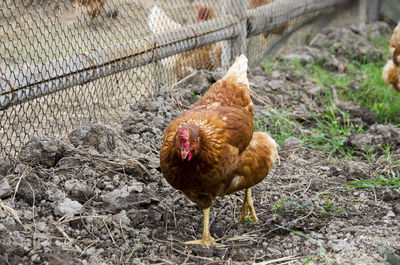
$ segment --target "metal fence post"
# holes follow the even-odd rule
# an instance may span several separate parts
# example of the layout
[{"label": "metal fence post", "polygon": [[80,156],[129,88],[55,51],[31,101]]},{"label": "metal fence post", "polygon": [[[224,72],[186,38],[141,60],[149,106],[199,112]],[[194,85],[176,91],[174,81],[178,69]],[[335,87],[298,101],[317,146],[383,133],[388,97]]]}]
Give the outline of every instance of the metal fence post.
[{"label": "metal fence post", "polygon": [[367,22],[367,1],[369,0],[359,0],[359,24],[361,25],[365,25]]},{"label": "metal fence post", "polygon": [[359,0],[359,7],[360,25],[363,25],[374,22],[378,19],[379,11],[379,0]]},{"label": "metal fence post", "polygon": [[222,46],[222,67],[225,69],[229,68],[234,61],[237,56],[243,53],[246,53],[247,48],[246,45],[247,28],[246,28],[248,0],[224,0],[222,4],[222,11],[224,15],[237,18],[240,22],[239,30],[239,34],[237,37],[227,41],[223,41]]}]

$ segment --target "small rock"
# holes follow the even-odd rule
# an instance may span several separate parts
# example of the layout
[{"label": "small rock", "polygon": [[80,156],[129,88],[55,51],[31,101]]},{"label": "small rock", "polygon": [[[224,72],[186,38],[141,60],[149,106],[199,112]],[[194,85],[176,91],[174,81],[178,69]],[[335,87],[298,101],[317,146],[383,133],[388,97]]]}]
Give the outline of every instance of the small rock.
[{"label": "small rock", "polygon": [[[355,124],[360,125],[360,122],[356,122],[357,118],[360,118],[362,122],[363,128],[368,128],[369,126],[374,124],[378,122],[378,116],[373,112],[364,106],[358,103],[350,102],[338,102],[337,107],[341,110],[347,112],[350,114],[352,123]],[[340,114],[336,116],[340,117]]]},{"label": "small rock", "polygon": [[34,174],[31,174],[21,179],[19,186],[19,187],[16,193],[17,197],[22,199],[29,204],[33,204],[33,202],[39,202],[45,198],[46,190],[46,189],[43,182],[39,176]]},{"label": "small rock", "polygon": [[16,224],[15,220],[11,217],[7,217],[9,218],[4,219],[4,221],[2,221],[3,224],[7,229],[12,231],[16,229]]},{"label": "small rock", "polygon": [[115,215],[114,214],[112,218],[116,223],[120,224],[119,223],[126,225],[129,225],[130,224],[130,220],[126,214],[126,212],[127,211],[123,210],[121,212]]},{"label": "small rock", "polygon": [[36,224],[36,229],[40,230],[39,231],[45,232],[49,229],[48,228],[45,222],[39,222],[37,223]]},{"label": "small rock", "polygon": [[211,85],[213,83],[208,80],[211,78],[210,74],[200,70],[201,71],[196,71],[194,74],[189,77],[188,77],[177,84],[177,88],[179,88],[182,90],[184,89],[189,91],[193,91],[196,95],[200,95],[204,93]]},{"label": "small rock", "polygon": [[150,243],[151,241],[147,236],[142,234],[142,235],[139,236],[139,239],[141,243]]},{"label": "small rock", "polygon": [[112,182],[113,180],[113,185],[118,186],[120,181],[120,179],[118,175],[116,175],[114,176]]},{"label": "small rock", "polygon": [[99,153],[111,153],[115,151],[118,147],[122,147],[125,145],[122,141],[116,130],[112,127],[107,125],[99,124],[84,124],[73,130],[68,136],[69,141],[76,147],[82,146],[83,147],[89,147],[94,149]]},{"label": "small rock", "polygon": [[72,201],[71,199],[67,198],[65,200],[60,203],[59,204],[55,209],[55,214],[57,214],[59,216],[74,216],[80,213],[81,213],[82,209],[83,206],[78,202],[76,201]]},{"label": "small rock", "polygon": [[90,256],[94,254],[95,254],[96,250],[95,252],[95,248],[91,247],[92,248],[88,248],[86,251],[86,255]]},{"label": "small rock", "polygon": [[310,46],[321,49],[325,48],[328,44],[330,49],[335,54],[337,58],[344,57],[348,59],[357,60],[363,63],[380,60],[383,56],[382,52],[371,45],[369,43],[365,35],[360,34],[360,31],[355,31],[351,29],[347,28],[333,29],[335,28],[325,28],[321,33],[317,33],[314,37],[312,41],[310,42]]},{"label": "small rock", "polygon": [[103,196],[103,201],[109,204],[111,208],[112,211],[115,211],[129,208],[129,205],[131,193],[141,193],[143,190],[143,184],[138,182],[134,180],[132,180],[130,184],[132,184],[130,186],[121,188],[122,189],[116,189],[110,192]]},{"label": "small rock", "polygon": [[341,240],[337,241],[338,242],[332,244],[332,246],[331,246],[333,251],[336,252],[344,251],[348,251],[352,248],[351,247],[348,243],[343,240]]},{"label": "small rock", "polygon": [[282,253],[280,250],[272,248],[269,248],[268,251],[274,256],[278,257],[282,255],[281,253]]},{"label": "small rock", "polygon": [[287,87],[287,83],[286,85],[285,82],[281,80],[273,80],[269,82],[269,86],[270,86],[272,90],[277,90],[284,87]]},{"label": "small rock", "polygon": [[280,71],[274,70],[271,75],[273,79],[279,79],[281,77],[282,73]]},{"label": "small rock", "polygon": [[268,245],[268,243],[267,242],[263,242],[262,245],[263,248],[267,249]]},{"label": "small rock", "polygon": [[0,199],[2,199],[11,195],[12,193],[12,187],[10,186],[7,178],[4,178],[0,180]]},{"label": "small rock", "polygon": [[51,242],[49,241],[44,241],[39,244],[44,248],[48,248],[47,247],[51,246]]},{"label": "small rock", "polygon": [[55,166],[59,160],[63,157],[66,150],[66,145],[60,139],[52,138],[45,136],[40,137],[34,137],[25,144],[22,148],[19,154],[19,160],[27,164],[34,166],[41,165],[49,168]]},{"label": "small rock", "polygon": [[296,160],[296,164],[303,166],[305,166],[311,163],[309,161],[302,158],[297,158]]},{"label": "small rock", "polygon": [[330,167],[326,166],[322,166],[319,168],[323,171],[330,171]]},{"label": "small rock", "polygon": [[131,191],[134,191],[140,193],[143,191],[143,183],[139,182],[134,179],[133,179],[129,182],[130,186],[127,188]]},{"label": "small rock", "polygon": [[286,139],[283,144],[282,147],[283,150],[294,149],[301,147],[301,145],[298,139],[294,137],[290,137]]},{"label": "small rock", "polygon": [[391,190],[388,190],[384,191],[384,192],[382,197],[383,201],[389,201],[397,199],[393,191]]},{"label": "small rock", "polygon": [[370,176],[370,169],[369,165],[363,162],[348,161],[344,166],[344,174],[346,174],[347,179],[350,180],[354,178],[359,178],[364,179]]},{"label": "small rock", "polygon": [[64,194],[61,190],[54,188],[49,188],[46,192],[46,196],[48,201],[52,202],[56,202],[60,201],[64,199]]},{"label": "small rock", "polygon": [[316,86],[312,87],[312,88],[308,90],[309,91],[307,92],[313,96],[317,96],[318,94],[322,89],[323,88],[319,86]]},{"label": "small rock", "polygon": [[26,209],[24,210],[23,211],[22,216],[24,219],[31,220],[34,218],[34,215],[32,211]]},{"label": "small rock", "polygon": [[385,217],[392,218],[396,216],[396,214],[391,210],[390,209]]},{"label": "small rock", "polygon": [[152,168],[159,168],[160,166],[159,159],[151,159],[149,163],[149,167]]},{"label": "small rock", "polygon": [[0,161],[0,176],[6,176],[13,170],[14,166],[10,161]]},{"label": "small rock", "polygon": [[34,262],[41,260],[40,259],[38,255],[39,254],[33,254],[31,257],[31,261]]},{"label": "small rock", "polygon": [[304,66],[312,62],[313,62],[313,57],[309,55],[305,54],[295,53],[291,53],[286,55],[285,56],[284,54],[283,59],[290,61],[295,61],[293,60],[299,61],[302,66]]},{"label": "small rock", "polygon": [[94,190],[90,188],[84,183],[83,182],[76,179],[71,179],[66,181],[64,185],[65,189],[69,194],[69,196],[73,199],[75,199],[82,203],[85,202],[91,198],[96,194]]},{"label": "small rock", "polygon": [[53,178],[53,183],[57,185],[59,184],[61,180],[59,176],[58,175],[54,175]]},{"label": "small rock", "polygon": [[98,173],[94,170],[91,168],[84,168],[83,173],[82,171],[82,176],[86,178],[96,178],[98,175]]}]

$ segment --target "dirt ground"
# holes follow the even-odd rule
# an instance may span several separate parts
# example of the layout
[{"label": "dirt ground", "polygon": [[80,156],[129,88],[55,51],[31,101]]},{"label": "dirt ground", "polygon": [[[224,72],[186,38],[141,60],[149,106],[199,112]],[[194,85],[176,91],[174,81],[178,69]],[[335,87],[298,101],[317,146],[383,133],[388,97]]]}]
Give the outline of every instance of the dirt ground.
[{"label": "dirt ground", "polygon": [[[338,159],[326,152],[302,146],[296,138],[290,137],[279,147],[280,161],[264,181],[254,187],[253,198],[260,223],[249,221],[239,226],[240,208],[244,194],[240,192],[216,200],[211,210],[211,233],[220,245],[208,247],[183,244],[188,240],[200,238],[202,229],[202,211],[182,194],[169,186],[160,173],[158,156],[164,130],[171,120],[183,110],[190,107],[205,90],[221,76],[221,72],[198,72],[173,88],[167,87],[149,103],[135,106],[114,126],[99,124],[88,124],[75,128],[63,139],[44,137],[33,137],[21,150],[17,159],[0,162],[0,264],[253,264],[301,264],[315,256],[308,264],[356,264],[385,264],[392,255],[385,249],[400,250],[400,191],[395,189],[354,189],[347,186],[353,178],[370,179],[377,172],[391,172],[395,174],[399,169],[386,162],[372,164],[362,155],[354,160]],[[320,88],[314,81],[299,76],[288,70],[278,70],[268,73],[259,68],[253,68],[249,74],[256,117],[275,111],[291,108],[293,117],[305,117],[310,113],[322,113],[325,106],[319,105],[315,99]],[[400,127],[378,124],[376,116],[356,103],[340,103],[354,122],[364,123],[365,133],[350,136],[345,143],[356,149],[368,144],[377,150],[385,144],[391,144],[396,158],[400,156]],[[306,51],[312,53],[319,50],[315,47]],[[331,71],[339,70],[334,64]],[[386,155],[378,152],[377,157]]]}]

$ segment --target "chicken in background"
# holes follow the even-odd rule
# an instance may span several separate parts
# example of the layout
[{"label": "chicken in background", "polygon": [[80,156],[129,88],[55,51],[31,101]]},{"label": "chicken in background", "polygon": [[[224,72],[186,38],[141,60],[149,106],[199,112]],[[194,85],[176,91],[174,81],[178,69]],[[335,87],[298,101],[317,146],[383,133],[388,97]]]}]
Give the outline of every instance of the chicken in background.
[{"label": "chicken in background", "polygon": [[199,5],[197,7],[198,16],[197,18],[197,22],[206,21],[212,19],[214,15],[212,9],[208,7]]},{"label": "chicken in background", "polygon": [[215,243],[209,231],[209,217],[212,201],[217,197],[227,195],[245,188],[245,195],[240,222],[243,222],[250,211],[253,218],[257,221],[251,194],[251,187],[263,180],[271,170],[278,156],[276,143],[267,133],[259,132],[254,132],[253,113],[253,104],[250,97],[249,84],[247,77],[247,58],[242,54],[231,67],[223,78],[212,85],[209,89],[195,104],[193,108],[183,113],[170,123],[164,134],[163,143],[160,154],[160,166],[163,175],[171,186],[181,191],[202,209],[204,214],[203,230],[202,239],[186,242],[192,244],[210,245]]},{"label": "chicken in background", "polygon": [[[281,35],[283,35],[286,29],[288,28],[289,24],[288,22],[287,22],[282,25],[278,27],[268,31],[262,33],[262,34],[266,40],[270,34]],[[250,2],[248,8],[249,9],[254,9],[263,5],[269,4],[273,2],[275,2],[275,0],[250,0]]]},{"label": "chicken in background", "polygon": [[393,32],[392,36],[389,42],[389,51],[391,58],[384,67],[382,73],[382,77],[386,84],[392,86],[396,91],[400,92],[400,25],[397,25]]},{"label": "chicken in background", "polygon": [[[221,59],[222,49],[221,44],[217,43],[204,46],[200,48],[178,54],[162,60],[163,65],[166,67],[172,67],[176,80],[179,80],[183,78],[197,70],[203,69],[208,70],[214,70],[221,66]],[[148,24],[151,30],[154,34],[158,34],[182,27],[182,25],[176,22],[167,16],[164,11],[157,6],[153,6],[150,11],[148,18]],[[211,9],[207,7],[197,6],[198,16],[198,22],[205,21],[213,18],[213,13]]]},{"label": "chicken in background", "polygon": [[82,6],[87,6],[89,9],[87,13],[91,18],[91,21],[93,21],[102,11],[105,1],[106,0],[76,0],[76,7],[77,9]]},{"label": "chicken in background", "polygon": [[[389,51],[390,55],[393,59],[394,53],[396,49],[400,49],[400,24],[398,24],[395,28],[392,35],[390,40],[389,43]],[[400,58],[397,58],[397,62],[398,60],[399,62]],[[397,54],[398,57],[399,53],[399,51]]]}]

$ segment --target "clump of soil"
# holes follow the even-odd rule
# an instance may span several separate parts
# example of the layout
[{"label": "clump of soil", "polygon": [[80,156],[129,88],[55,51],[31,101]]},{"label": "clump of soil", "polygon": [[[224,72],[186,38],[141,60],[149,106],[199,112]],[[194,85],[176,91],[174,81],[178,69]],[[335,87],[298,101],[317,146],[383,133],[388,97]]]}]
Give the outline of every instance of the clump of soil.
[{"label": "clump of soil", "polygon": [[[200,71],[172,88],[164,88],[151,102],[136,106],[115,126],[100,124],[85,124],[72,130],[66,139],[56,139],[47,137],[31,138],[21,150],[18,159],[0,162],[0,264],[141,264],[164,263],[180,264],[217,263],[248,264],[282,258],[298,264],[321,252],[316,240],[323,246],[330,261],[334,264],[383,264],[384,260],[380,253],[381,248],[400,249],[400,191],[393,189],[350,189],[345,186],[354,179],[372,179],[376,172],[399,172],[384,158],[380,164],[371,164],[366,157],[357,157],[357,161],[339,160],[320,150],[303,147],[295,137],[288,138],[280,148],[280,161],[266,179],[252,189],[255,207],[259,217],[258,225],[250,219],[242,225],[237,225],[244,192],[240,192],[215,200],[211,212],[211,233],[220,245],[208,247],[187,245],[182,242],[200,237],[202,229],[202,211],[179,192],[170,187],[160,173],[158,154],[162,143],[163,132],[173,118],[193,104],[210,85],[222,76],[222,72],[209,73]],[[321,113],[326,109],[315,100],[320,89],[314,81],[301,77],[288,70],[269,73],[257,68],[250,71],[249,76],[256,115],[261,115],[269,110],[290,109],[292,118],[305,121],[313,114]],[[391,144],[395,154],[399,155],[399,129],[391,124],[381,125],[374,114],[353,103],[341,103],[338,108],[349,113],[351,121],[364,123],[365,133],[351,135],[345,143],[362,151],[366,144],[378,150],[386,144]],[[330,69],[334,71],[345,71],[345,61],[338,60]],[[356,34],[352,29],[328,31],[329,35]],[[285,230],[281,226],[298,231],[311,237],[315,240]],[[325,259],[317,257],[309,264],[323,264]],[[319,47],[306,49],[312,55],[318,52]],[[372,54],[370,58],[379,58],[379,54]]]}]

